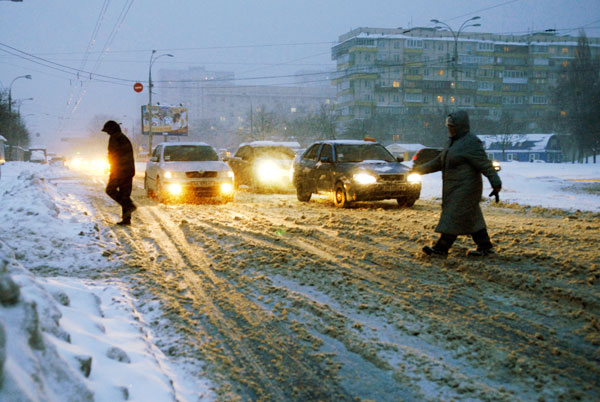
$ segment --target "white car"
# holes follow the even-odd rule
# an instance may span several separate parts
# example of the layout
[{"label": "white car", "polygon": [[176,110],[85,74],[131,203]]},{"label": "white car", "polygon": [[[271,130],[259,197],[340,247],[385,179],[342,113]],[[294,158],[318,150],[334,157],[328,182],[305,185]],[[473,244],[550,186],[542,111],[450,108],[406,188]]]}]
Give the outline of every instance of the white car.
[{"label": "white car", "polygon": [[234,194],[234,175],[232,170],[219,156],[213,147],[203,142],[179,142],[175,143],[163,143],[156,146],[146,166],[144,182],[144,187],[149,197],[156,196],[160,202],[173,201],[181,201],[189,199],[206,198],[213,198],[228,202],[233,200]]}]

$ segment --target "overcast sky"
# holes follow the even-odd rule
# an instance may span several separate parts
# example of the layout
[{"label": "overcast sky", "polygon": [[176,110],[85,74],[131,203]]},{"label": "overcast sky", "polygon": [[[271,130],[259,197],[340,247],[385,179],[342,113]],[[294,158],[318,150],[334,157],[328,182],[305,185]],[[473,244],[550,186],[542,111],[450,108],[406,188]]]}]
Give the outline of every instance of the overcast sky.
[{"label": "overcast sky", "polygon": [[[309,69],[333,70],[330,48],[340,35],[358,27],[408,28],[418,26],[432,27],[431,19],[439,19],[456,28],[465,20],[478,14],[482,27],[469,29],[485,32],[522,34],[553,28],[561,34],[577,35],[580,28],[584,27],[588,36],[600,37],[600,0],[460,0],[444,1],[424,0],[414,1],[392,0],[182,0],[176,1],[154,0],[25,0],[18,2],[0,0],[0,86],[7,89],[15,77],[31,73],[33,80],[19,79],[12,84],[12,97],[33,134],[32,143],[50,146],[62,137],[78,136],[88,132],[94,115],[110,116],[130,128],[133,119],[139,119],[141,105],[148,102],[147,88],[141,93],[133,92],[132,83],[139,80],[147,87],[150,52],[156,48],[157,54],[170,53],[175,57],[162,57],[152,66],[153,80],[158,80],[160,68],[186,69],[190,66],[204,66],[208,69],[234,71],[237,78],[272,77]],[[293,83],[293,78],[275,80],[279,84]],[[154,99],[160,100],[160,89],[155,87]],[[17,101],[33,97],[31,101]]]}]

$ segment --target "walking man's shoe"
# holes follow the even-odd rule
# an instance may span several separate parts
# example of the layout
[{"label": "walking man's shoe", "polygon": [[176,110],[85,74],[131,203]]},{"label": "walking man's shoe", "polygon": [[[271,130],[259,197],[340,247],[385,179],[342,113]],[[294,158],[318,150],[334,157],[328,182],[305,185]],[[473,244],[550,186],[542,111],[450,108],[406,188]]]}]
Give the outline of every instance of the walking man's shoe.
[{"label": "walking man's shoe", "polygon": [[430,256],[434,256],[447,257],[448,255],[448,251],[440,249],[435,246],[432,247],[428,246],[424,246],[422,250],[426,254]]},{"label": "walking man's shoe", "polygon": [[488,249],[479,249],[479,248],[475,250],[471,250],[467,251],[467,256],[472,257],[484,257],[486,256],[495,254],[494,250],[490,248]]},{"label": "walking man's shoe", "polygon": [[129,217],[127,218],[123,218],[123,220],[119,222],[117,222],[117,225],[126,226],[132,225],[131,224],[131,218]]},{"label": "walking man's shoe", "polygon": [[137,208],[135,205],[135,204],[132,203],[129,207],[123,210],[123,221],[127,220],[125,219],[130,219],[132,214]]}]

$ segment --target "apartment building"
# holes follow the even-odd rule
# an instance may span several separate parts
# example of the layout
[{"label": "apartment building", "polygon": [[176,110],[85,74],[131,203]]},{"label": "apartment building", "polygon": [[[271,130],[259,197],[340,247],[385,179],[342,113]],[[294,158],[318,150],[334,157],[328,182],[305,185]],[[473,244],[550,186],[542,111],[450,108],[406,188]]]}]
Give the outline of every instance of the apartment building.
[{"label": "apartment building", "polygon": [[[575,59],[578,37],[574,36],[562,36],[549,32],[534,33],[523,35],[503,35],[487,33],[462,32],[456,38],[452,32],[429,28],[396,29],[374,28],[357,28],[339,37],[338,43],[332,48],[332,58],[337,64],[337,70],[332,79],[337,91],[337,108],[343,120],[367,119],[374,114],[409,115],[429,114],[460,108],[467,109],[476,118],[497,120],[506,115],[530,131],[539,128],[542,122],[557,118],[561,112],[552,105],[553,89],[558,81],[560,71]],[[592,58],[600,57],[600,38],[588,38]]]}]

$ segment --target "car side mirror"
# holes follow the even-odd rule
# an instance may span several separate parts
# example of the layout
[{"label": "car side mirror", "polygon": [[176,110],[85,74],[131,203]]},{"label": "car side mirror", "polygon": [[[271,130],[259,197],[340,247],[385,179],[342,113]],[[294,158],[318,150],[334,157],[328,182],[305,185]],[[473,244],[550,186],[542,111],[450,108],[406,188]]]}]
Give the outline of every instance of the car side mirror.
[{"label": "car side mirror", "polygon": [[404,157],[403,156],[399,156],[397,157],[396,158],[397,162],[402,162],[404,161]]},{"label": "car side mirror", "polygon": [[158,161],[158,157],[156,156],[152,156],[150,159],[151,162],[156,162]]}]

